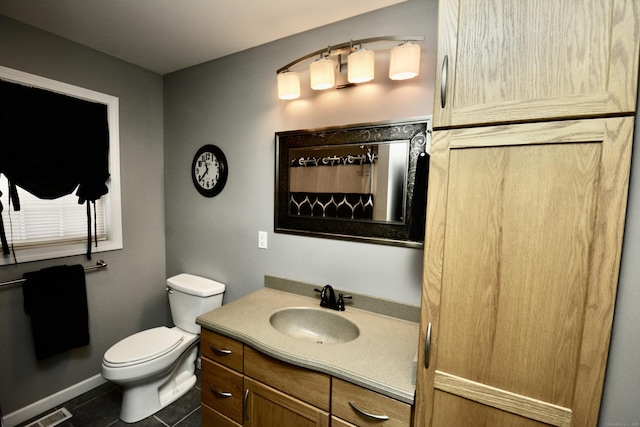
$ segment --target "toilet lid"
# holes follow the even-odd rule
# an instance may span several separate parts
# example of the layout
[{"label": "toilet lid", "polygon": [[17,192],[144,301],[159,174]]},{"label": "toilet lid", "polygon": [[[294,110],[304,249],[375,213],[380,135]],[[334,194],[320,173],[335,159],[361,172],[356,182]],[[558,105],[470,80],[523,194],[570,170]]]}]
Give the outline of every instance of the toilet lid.
[{"label": "toilet lid", "polygon": [[186,337],[181,333],[166,327],[158,327],[137,333],[126,338],[112,346],[104,355],[104,360],[109,363],[114,364],[138,364],[161,356],[172,350],[181,344]]}]

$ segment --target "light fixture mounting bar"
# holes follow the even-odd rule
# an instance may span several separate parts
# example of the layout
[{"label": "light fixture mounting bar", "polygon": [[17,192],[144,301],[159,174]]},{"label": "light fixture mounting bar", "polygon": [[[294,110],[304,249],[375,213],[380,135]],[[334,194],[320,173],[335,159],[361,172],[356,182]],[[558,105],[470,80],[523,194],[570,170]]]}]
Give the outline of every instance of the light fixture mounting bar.
[{"label": "light fixture mounting bar", "polygon": [[285,71],[297,64],[320,55],[328,51],[331,54],[335,55],[351,49],[351,46],[382,41],[402,41],[406,42],[411,41],[423,41],[425,36],[405,36],[399,35],[397,36],[383,36],[350,41],[324,48],[303,56],[278,69],[277,74]]}]

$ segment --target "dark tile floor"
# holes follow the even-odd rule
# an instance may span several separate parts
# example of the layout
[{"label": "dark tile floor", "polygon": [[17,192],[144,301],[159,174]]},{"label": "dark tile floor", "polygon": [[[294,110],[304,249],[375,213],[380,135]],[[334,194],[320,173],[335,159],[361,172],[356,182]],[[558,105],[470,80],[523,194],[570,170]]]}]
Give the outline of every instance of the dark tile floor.
[{"label": "dark tile floor", "polygon": [[[137,423],[129,424],[122,422],[119,418],[122,394],[119,388],[109,383],[104,384],[60,405],[54,409],[64,407],[72,414],[71,418],[61,423],[56,427],[100,427],[123,426],[158,427],[201,427],[200,400],[200,378],[198,370],[198,380],[195,387],[188,391],[184,396],[155,414]],[[17,427],[24,426],[54,411],[53,409],[21,424]]]}]

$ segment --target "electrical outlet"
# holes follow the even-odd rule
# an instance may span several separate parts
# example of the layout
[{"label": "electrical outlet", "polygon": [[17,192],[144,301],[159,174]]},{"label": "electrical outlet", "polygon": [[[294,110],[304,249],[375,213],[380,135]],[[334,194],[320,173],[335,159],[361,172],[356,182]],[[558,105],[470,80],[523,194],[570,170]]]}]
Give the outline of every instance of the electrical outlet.
[{"label": "electrical outlet", "polygon": [[267,232],[265,231],[259,231],[258,234],[258,248],[262,249],[266,249],[268,248],[267,237]]}]

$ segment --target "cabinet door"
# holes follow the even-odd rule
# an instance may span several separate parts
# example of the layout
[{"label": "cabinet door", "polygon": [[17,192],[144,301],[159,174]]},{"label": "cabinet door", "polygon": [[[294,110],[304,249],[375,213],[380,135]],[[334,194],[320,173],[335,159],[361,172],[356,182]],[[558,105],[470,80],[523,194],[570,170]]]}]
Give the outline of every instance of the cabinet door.
[{"label": "cabinet door", "polygon": [[610,118],[435,131],[431,156],[421,321],[421,341],[416,404],[416,426],[508,426],[517,427],[549,425],[585,427],[597,424],[617,285],[627,194],[634,118]]},{"label": "cabinet door", "polygon": [[525,122],[545,118],[572,118],[601,116],[607,114],[633,112],[635,108],[640,39],[640,3],[636,0],[439,0],[438,55],[433,127],[437,129],[443,127],[488,123]]},{"label": "cabinet door", "polygon": [[245,377],[245,387],[248,392],[245,405],[245,426],[250,427],[329,427],[329,417],[328,413],[250,378]]}]

